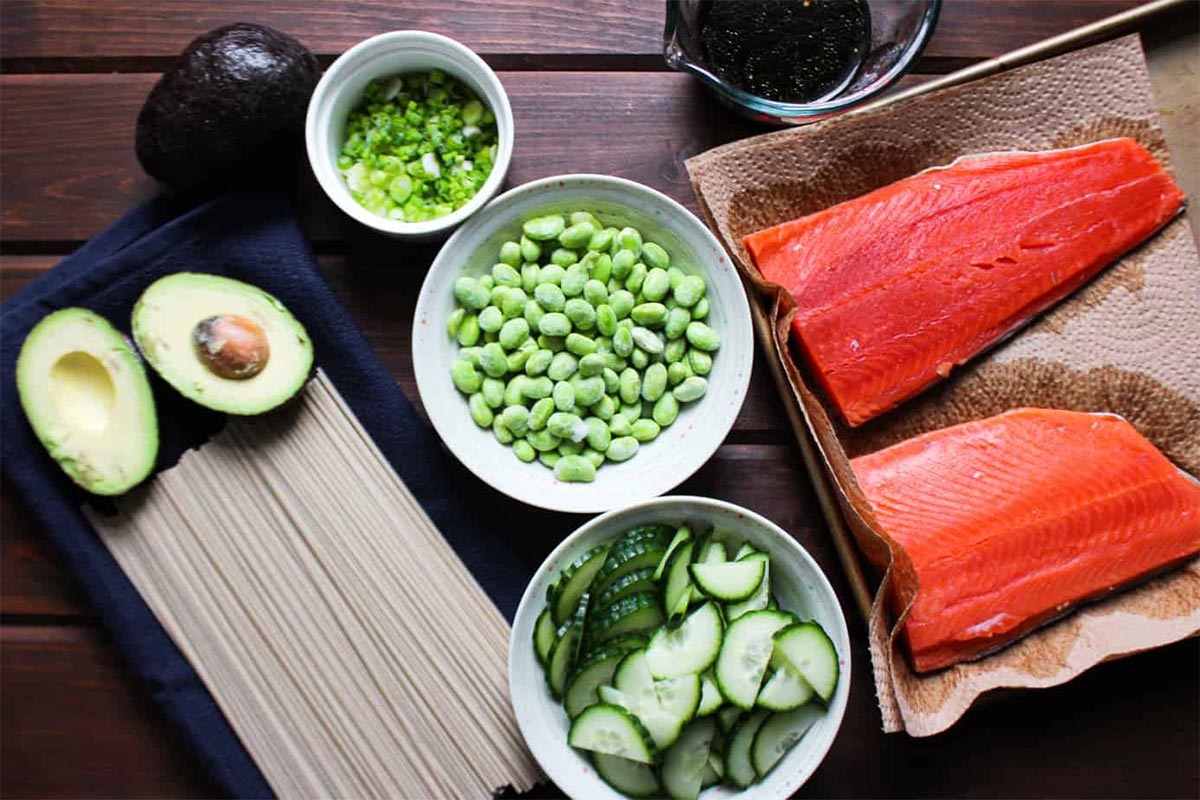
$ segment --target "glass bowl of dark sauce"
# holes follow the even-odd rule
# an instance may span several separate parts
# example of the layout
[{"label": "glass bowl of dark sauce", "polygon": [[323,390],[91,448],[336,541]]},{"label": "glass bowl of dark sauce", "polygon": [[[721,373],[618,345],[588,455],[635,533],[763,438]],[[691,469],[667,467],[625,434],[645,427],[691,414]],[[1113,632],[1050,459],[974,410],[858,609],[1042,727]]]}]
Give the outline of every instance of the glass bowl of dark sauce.
[{"label": "glass bowl of dark sauce", "polygon": [[697,75],[724,102],[753,119],[780,124],[802,124],[826,117],[873,98],[900,77],[915,61],[935,28],[942,0],[667,0],[664,55],[670,67]]}]

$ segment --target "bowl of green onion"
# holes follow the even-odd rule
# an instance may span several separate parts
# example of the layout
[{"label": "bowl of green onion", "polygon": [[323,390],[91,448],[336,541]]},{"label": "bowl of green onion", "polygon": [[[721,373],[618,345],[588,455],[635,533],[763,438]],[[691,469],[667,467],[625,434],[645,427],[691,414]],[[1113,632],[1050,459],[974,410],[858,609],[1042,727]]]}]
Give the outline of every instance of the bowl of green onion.
[{"label": "bowl of green onion", "polygon": [[496,75],[476,53],[453,39],[423,31],[395,31],[369,38],[348,50],[330,66],[314,91],[306,117],[306,144],[310,164],[323,190],[343,212],[366,226],[397,238],[431,239],[447,234],[489,201],[499,191],[510,165],[513,143],[513,119],[508,96]]}]

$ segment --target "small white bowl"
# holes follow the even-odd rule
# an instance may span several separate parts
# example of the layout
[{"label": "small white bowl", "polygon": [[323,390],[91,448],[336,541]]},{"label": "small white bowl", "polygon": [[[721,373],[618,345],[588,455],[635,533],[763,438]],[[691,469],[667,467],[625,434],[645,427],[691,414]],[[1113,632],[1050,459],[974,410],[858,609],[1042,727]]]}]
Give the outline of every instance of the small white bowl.
[{"label": "small white bowl", "polygon": [[[496,74],[477,54],[457,41],[441,35],[422,31],[409,30],[384,33],[359,43],[340,56],[323,75],[310,100],[306,120],[306,145],[308,158],[318,182],[333,202],[350,217],[373,229],[398,238],[417,240],[432,239],[449,232],[486,204],[499,190],[504,181],[511,162],[514,126],[509,99]],[[372,80],[404,73],[429,71],[436,68],[464,82],[489,106],[495,115],[498,134],[497,152],[492,172],[477,194],[466,204],[449,215],[425,222],[404,222],[384,218],[369,211],[354,200],[336,163],[344,138],[345,125],[348,115],[359,102],[366,87]]]},{"label": "small white bowl", "polygon": [[[749,309],[741,280],[717,240],[693,214],[660,192],[630,181],[604,175],[564,175],[535,181],[505,193],[456,231],[442,248],[429,270],[416,303],[412,343],[417,388],[428,416],[445,444],[468,469],[495,489],[531,505],[564,512],[598,512],[663,494],[685,480],[709,459],[727,435],[743,405],[752,366],[753,338]],[[460,348],[446,333],[446,321],[454,308],[453,283],[462,274],[478,276],[490,271],[502,242],[520,237],[522,221],[542,214],[589,210],[608,226],[636,226],[648,239],[664,246],[683,271],[703,275],[707,283],[710,306],[708,321],[721,335],[721,346],[715,356],[706,396],[682,408],[677,421],[625,463],[604,463],[592,483],[562,483],[540,462],[522,463],[488,431],[473,424],[465,399],[454,386],[449,372]]]},{"label": "small white bowl", "polygon": [[734,504],[703,497],[669,496],[613,511],[589,521],[566,538],[544,562],[526,589],[514,619],[509,654],[509,679],[511,699],[520,730],[528,746],[544,771],[568,796],[582,800],[617,800],[622,797],[597,775],[587,758],[567,744],[569,720],[560,703],[552,697],[532,644],[535,621],[545,605],[546,589],[559,572],[585,551],[635,526],[652,523],[680,524],[684,522],[709,524],[733,541],[748,541],[771,557],[770,586],[782,609],[819,623],[833,641],[839,657],[840,679],[826,712],[767,776],[743,792],[722,784],[701,792],[700,798],[748,798],[767,800],[790,797],[810,778],[827,754],[841,725],[848,700],[851,669],[849,637],[843,612],[830,584],[816,562],[790,535],[764,517]]}]

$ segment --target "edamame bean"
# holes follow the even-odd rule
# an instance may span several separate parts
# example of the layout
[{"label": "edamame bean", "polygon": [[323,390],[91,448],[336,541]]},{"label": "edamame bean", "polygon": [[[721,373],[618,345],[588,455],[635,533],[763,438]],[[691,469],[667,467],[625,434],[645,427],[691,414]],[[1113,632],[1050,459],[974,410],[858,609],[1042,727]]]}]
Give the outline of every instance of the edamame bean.
[{"label": "edamame bean", "polygon": [[532,400],[537,400],[550,396],[553,389],[553,383],[549,378],[544,376],[533,378],[529,378],[523,375],[517,376],[525,378],[521,389],[522,397]]},{"label": "edamame bean", "polygon": [[505,385],[503,381],[495,378],[484,378],[481,387],[481,393],[488,406],[493,409],[497,409],[503,406],[503,397]]},{"label": "edamame bean", "polygon": [[596,327],[599,333],[606,337],[611,337],[617,331],[617,318],[615,312],[609,304],[603,303],[596,307]]},{"label": "edamame bean", "polygon": [[487,306],[490,300],[490,287],[486,288],[477,280],[469,276],[464,275],[456,279],[454,285],[454,294],[459,303],[466,308],[472,310],[479,310]]},{"label": "edamame bean", "polygon": [[610,433],[612,437],[620,437],[629,435],[630,429],[630,423],[623,413],[615,413],[609,422]]},{"label": "edamame bean", "polygon": [[696,375],[703,376],[708,375],[711,370],[713,361],[709,354],[699,350],[693,349],[688,350],[688,361],[691,368]]},{"label": "edamame bean", "polygon": [[618,356],[614,353],[601,353],[605,359],[604,364],[606,369],[613,371],[618,373],[623,370],[628,366],[627,360]]},{"label": "edamame bean", "polygon": [[479,340],[480,336],[480,330],[477,315],[468,312],[464,317],[459,327],[458,334],[458,341],[461,346],[466,347],[474,346]]},{"label": "edamame bean", "polygon": [[603,227],[597,218],[591,212],[583,211],[574,211],[568,217],[568,225],[574,225],[583,222],[588,222],[592,224],[595,229],[599,230]]},{"label": "edamame bean", "polygon": [[503,397],[503,404],[507,406],[521,404],[524,398],[524,391],[525,383],[531,379],[522,374],[518,374],[510,379],[506,385]]},{"label": "edamame bean", "polygon": [[540,244],[523,235],[520,241],[521,255],[524,262],[535,264],[540,260],[542,251]]},{"label": "edamame bean", "polygon": [[564,248],[556,248],[551,254],[550,260],[552,264],[557,265],[564,268],[568,268],[576,264],[578,260],[578,256],[575,251]]},{"label": "edamame bean", "polygon": [[713,352],[720,348],[720,336],[716,331],[703,322],[693,321],[688,324],[685,334],[688,341],[692,347],[705,352]]},{"label": "edamame bean", "polygon": [[507,241],[500,246],[499,253],[499,261],[514,268],[519,267],[522,261],[521,245],[515,241]]},{"label": "edamame bean", "polygon": [[576,405],[582,407],[589,407],[599,401],[604,395],[605,388],[603,378],[599,376],[587,377],[576,375],[571,380],[575,388],[576,398]]},{"label": "edamame bean", "polygon": [[642,377],[641,394],[643,399],[652,402],[656,401],[665,393],[667,382],[667,369],[662,363],[650,364]]},{"label": "edamame bean", "polygon": [[479,427],[486,428],[490,427],[494,419],[494,414],[481,393],[479,392],[470,395],[468,401],[469,409],[473,420]]},{"label": "edamame bean", "polygon": [[519,460],[525,463],[530,463],[536,459],[537,453],[528,441],[522,439],[514,441],[512,446],[514,454]]},{"label": "edamame bean", "polygon": [[595,341],[591,338],[582,334],[573,332],[566,337],[565,344],[567,350],[577,356],[581,357],[595,352]]},{"label": "edamame bean", "polygon": [[610,294],[608,302],[618,320],[621,320],[629,316],[633,308],[636,304],[636,299],[632,293],[624,289],[621,289]]},{"label": "edamame bean", "polygon": [[584,300],[593,306],[598,306],[607,302],[608,296],[607,288],[604,283],[594,278],[588,280],[584,286],[583,295]]},{"label": "edamame bean", "polygon": [[498,285],[492,288],[489,297],[489,304],[498,307],[502,307],[512,287]]},{"label": "edamame bean", "polygon": [[[447,329],[448,335],[452,338],[456,337],[460,326],[467,310],[461,307],[457,307],[450,315],[447,322]],[[614,323],[615,325],[615,316]]]},{"label": "edamame bean", "polygon": [[584,441],[575,442],[568,439],[562,441],[557,449],[558,453],[563,456],[573,455],[577,455],[581,453],[585,447]]},{"label": "edamame bean", "polygon": [[525,222],[523,226],[524,233],[529,239],[540,242],[555,239],[566,229],[566,223],[561,215],[548,215],[531,219]]},{"label": "edamame bean", "polygon": [[575,391],[573,386],[565,380],[555,383],[552,396],[557,411],[562,412],[569,412],[574,410],[575,404]]},{"label": "edamame bean", "polygon": [[588,271],[586,266],[579,264],[572,264],[567,269],[561,283],[561,287],[563,292],[566,297],[577,297],[583,293],[584,287],[589,279]]},{"label": "edamame bean", "polygon": [[481,390],[482,378],[477,371],[474,365],[464,359],[457,359],[452,366],[451,373],[452,380],[455,386],[459,391],[468,396]]},{"label": "edamame bean", "polygon": [[629,275],[625,281],[625,286],[626,290],[636,295],[641,291],[647,272],[647,268],[644,263],[638,262],[633,265]]},{"label": "edamame bean", "polygon": [[495,306],[489,305],[478,313],[478,322],[480,329],[486,332],[497,332],[503,324],[504,320],[504,316],[501,310]]},{"label": "edamame bean", "polygon": [[514,440],[514,435],[502,423],[502,419],[501,415],[496,415],[493,420],[492,429],[494,436],[501,444],[506,445],[511,444]]},{"label": "edamame bean", "polygon": [[596,403],[592,407],[592,414],[596,417],[602,420],[609,420],[616,412],[617,404],[611,396],[605,395]]},{"label": "edamame bean", "polygon": [[511,288],[516,288],[521,286],[521,277],[515,266],[501,262],[492,266],[492,276],[497,286],[503,286]]},{"label": "edamame bean", "polygon": [[633,251],[627,250],[620,250],[612,257],[610,277],[623,282],[629,275],[634,264],[637,260],[637,256]]},{"label": "edamame bean", "polygon": [[536,377],[545,373],[548,369],[555,354],[552,351],[544,349],[537,349],[534,353],[530,355],[525,364],[524,369],[527,375],[531,377]]},{"label": "edamame bean", "polygon": [[664,348],[664,344],[657,334],[647,328],[639,326],[635,326],[631,331],[631,335],[636,346],[648,354],[657,354],[662,352]]},{"label": "edamame bean", "polygon": [[553,469],[560,457],[557,452],[552,451],[550,452],[544,452],[539,454],[539,461],[546,467]]},{"label": "edamame bean", "polygon": [[607,284],[611,277],[611,271],[612,259],[606,252],[598,255],[589,267],[591,278],[599,282],[603,285]]},{"label": "edamame bean", "polygon": [[668,382],[670,386],[674,387],[693,375],[692,371],[686,360],[682,360],[669,364],[667,370]]},{"label": "edamame bean", "polygon": [[528,300],[525,305],[523,316],[530,325],[532,329],[537,329],[540,321],[546,312],[536,300]]},{"label": "edamame bean", "polygon": [[522,289],[527,293],[533,293],[539,282],[539,268],[537,263],[526,263],[521,266]]},{"label": "edamame bean", "polygon": [[521,405],[508,405],[501,414],[501,424],[506,428],[515,436],[523,436],[527,431],[529,412],[525,406]]},{"label": "edamame bean", "polygon": [[679,339],[684,336],[688,324],[691,320],[691,316],[687,309],[680,307],[676,307],[669,311],[664,327],[664,333],[669,341]]},{"label": "edamame bean", "polygon": [[504,323],[500,329],[498,341],[501,347],[507,350],[512,350],[520,346],[529,339],[530,328],[526,320],[522,318],[515,318]]},{"label": "edamame bean", "polygon": [[620,381],[618,372],[612,367],[605,366],[601,374],[605,384],[605,391],[606,395],[613,395],[618,394],[619,390]]},{"label": "edamame bean", "polygon": [[546,429],[559,438],[573,442],[582,442],[588,434],[588,427],[580,417],[573,413],[559,411],[551,415]]},{"label": "edamame bean", "polygon": [[668,341],[664,348],[663,359],[669,365],[685,359],[688,348],[686,340],[681,338]]},{"label": "edamame bean", "polygon": [[587,245],[588,250],[598,252],[607,251],[611,246],[615,236],[611,228],[605,228],[595,232],[592,236]]},{"label": "edamame bean", "polygon": [[506,366],[508,372],[520,372],[524,367],[528,360],[538,349],[536,343],[528,340],[515,350],[509,353],[506,358]]},{"label": "edamame bean", "polygon": [[692,402],[703,397],[707,390],[707,379],[697,376],[690,376],[673,389],[673,394],[678,401],[686,403]]},{"label": "edamame bean", "polygon": [[559,285],[565,275],[565,269],[559,265],[551,263],[540,267],[539,276],[540,283],[547,283]]},{"label": "edamame bean", "polygon": [[692,307],[691,314],[692,319],[698,320],[702,320],[707,318],[709,312],[710,304],[707,297],[701,297],[701,299]]},{"label": "edamame bean", "polygon": [[642,248],[642,260],[652,269],[656,268],[664,270],[669,266],[669,255],[666,250],[659,245],[653,242],[646,242]]},{"label": "edamame bean", "polygon": [[668,268],[669,289],[673,291],[684,277],[684,273],[677,267],[672,266]]},{"label": "edamame bean", "polygon": [[479,284],[490,293],[494,287],[494,279],[489,275],[486,274],[479,277],[478,280]]},{"label": "edamame bean", "polygon": [[479,365],[479,357],[482,348],[477,346],[460,348],[459,357],[470,362],[473,366],[478,367]]},{"label": "edamame bean", "polygon": [[580,455],[591,463],[594,468],[599,469],[605,460],[604,454],[589,447],[584,449]]},{"label": "edamame bean", "polygon": [[[531,431],[541,431],[546,425],[550,416],[554,413],[556,406],[554,400],[548,397],[540,399],[534,403],[531,409],[528,422],[528,426]],[[557,446],[557,442],[551,447],[545,449],[552,449]]]},{"label": "edamame bean", "polygon": [[586,299],[575,297],[568,300],[564,307],[564,312],[574,327],[579,330],[590,330],[595,327],[596,315],[594,308]]},{"label": "edamame bean", "polygon": [[665,393],[655,403],[652,412],[652,417],[655,423],[662,428],[669,427],[676,419],[679,412],[679,402],[672,393]]},{"label": "edamame bean", "polygon": [[657,327],[663,325],[667,318],[668,312],[663,304],[656,302],[647,302],[635,306],[631,312],[631,317],[638,326]]},{"label": "edamame bean", "polygon": [[683,278],[673,292],[673,297],[680,306],[691,308],[704,296],[706,288],[704,279],[697,275],[688,275]]},{"label": "edamame bean", "polygon": [[630,368],[626,368],[619,376],[619,384],[618,393],[622,402],[626,404],[630,404],[635,402],[639,399],[641,392],[641,377],[637,370]]},{"label": "edamame bean", "polygon": [[640,233],[637,229],[630,227],[625,227],[619,231],[617,239],[619,245],[621,249],[634,252],[635,256],[640,253],[642,248],[642,238]]},{"label": "edamame bean", "polygon": [[590,377],[600,375],[605,368],[605,361],[603,356],[595,353],[584,355],[579,361],[578,370],[579,374],[585,377]]},{"label": "edamame bean", "polygon": [[647,273],[641,287],[642,294],[645,299],[651,301],[659,301],[666,297],[670,290],[668,273],[663,269],[658,267],[653,267]]},{"label": "edamame bean", "polygon": [[588,446],[599,453],[604,453],[610,445],[611,439],[611,433],[608,426],[602,419],[593,416],[585,419],[584,422],[587,428],[586,439]]},{"label": "edamame bean", "polygon": [[534,298],[541,308],[550,312],[561,312],[565,306],[566,298],[561,288],[557,285],[550,283],[541,283],[534,289]]},{"label": "edamame bean", "polygon": [[644,443],[652,440],[658,436],[661,430],[659,424],[652,419],[646,418],[641,418],[631,424],[631,436],[640,442]]},{"label": "edamame bean", "polygon": [[634,343],[630,329],[625,327],[618,327],[612,337],[613,346],[613,350],[615,354],[621,357],[629,357],[634,350]]},{"label": "edamame bean", "polygon": [[586,248],[597,231],[590,221],[581,221],[566,228],[558,235],[558,240],[562,247],[572,250],[577,250]]},{"label": "edamame bean", "polygon": [[549,312],[540,319],[538,325],[539,332],[548,336],[560,336],[564,337],[571,332],[571,322],[565,314],[558,312]]},{"label": "edamame bean", "polygon": [[554,467],[555,478],[560,481],[567,482],[590,482],[594,480],[596,475],[596,467],[586,458],[580,455],[568,455],[558,459]]},{"label": "edamame bean", "polygon": [[578,360],[572,353],[563,351],[554,355],[546,373],[549,378],[554,381],[565,381],[575,374],[578,366]]},{"label": "edamame bean", "polygon": [[555,353],[562,352],[565,348],[565,337],[547,336],[540,333],[536,340],[538,346],[544,349],[548,349]]},{"label": "edamame bean", "polygon": [[508,371],[507,357],[502,347],[496,341],[485,345],[480,354],[480,366],[489,377],[499,378]]},{"label": "edamame bean", "polygon": [[608,460],[619,463],[627,460],[636,454],[640,446],[640,441],[630,435],[613,438],[609,447],[605,454]]},{"label": "edamame bean", "polygon": [[635,369],[642,370],[648,366],[649,362],[649,357],[646,351],[635,347],[631,356],[630,357],[630,363]]},{"label": "edamame bean", "polygon": [[629,404],[622,403],[618,410],[631,424],[642,416],[642,404],[639,396],[636,402]]},{"label": "edamame bean", "polygon": [[543,427],[536,431],[532,431],[526,435],[526,439],[531,446],[536,450],[540,452],[547,452],[557,450],[561,443],[561,439],[553,434],[547,429],[545,429],[543,423]]},{"label": "edamame bean", "polygon": [[507,292],[502,302],[501,309],[506,319],[515,319],[523,316],[528,300],[526,292],[520,288],[513,288]]}]

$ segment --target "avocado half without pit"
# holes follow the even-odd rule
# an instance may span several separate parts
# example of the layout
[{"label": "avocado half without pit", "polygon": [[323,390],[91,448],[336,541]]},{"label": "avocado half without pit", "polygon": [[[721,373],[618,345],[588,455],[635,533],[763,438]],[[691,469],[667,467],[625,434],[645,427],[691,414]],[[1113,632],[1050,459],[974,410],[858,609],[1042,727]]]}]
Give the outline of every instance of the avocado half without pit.
[{"label": "avocado half without pit", "polygon": [[133,309],[132,328],[135,341],[149,364],[164,380],[188,399],[215,410],[236,415],[254,415],[274,409],[294,396],[303,387],[313,368],[313,348],[306,330],[276,298],[254,286],[223,276],[193,273],[178,273],[160,279],[146,289]]},{"label": "avocado half without pit", "polygon": [[119,495],[145,479],[154,466],[159,442],[156,409],[145,369],[123,335],[103,318],[86,309],[70,308],[51,313],[37,324],[24,341],[16,366],[19,399],[37,437],[66,473],[84,489],[99,495]]}]

